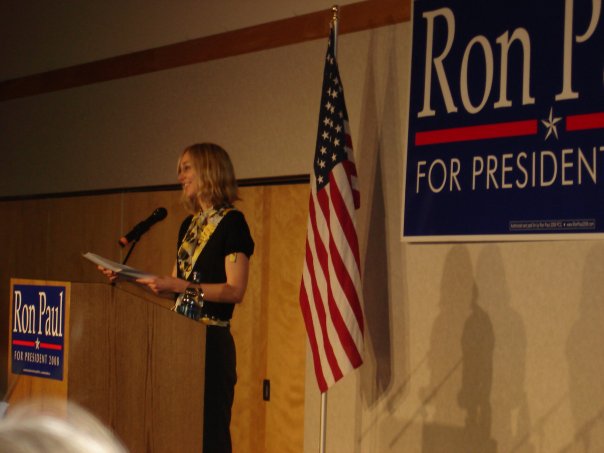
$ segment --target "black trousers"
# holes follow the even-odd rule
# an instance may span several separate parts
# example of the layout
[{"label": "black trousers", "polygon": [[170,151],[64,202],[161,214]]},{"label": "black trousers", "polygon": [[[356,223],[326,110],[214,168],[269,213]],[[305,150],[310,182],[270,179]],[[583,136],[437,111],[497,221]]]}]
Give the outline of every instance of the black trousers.
[{"label": "black trousers", "polygon": [[234,388],[237,380],[236,369],[236,353],[233,339],[229,327],[207,326],[206,349],[204,412],[203,453],[232,453],[230,430],[231,412],[234,398]]}]

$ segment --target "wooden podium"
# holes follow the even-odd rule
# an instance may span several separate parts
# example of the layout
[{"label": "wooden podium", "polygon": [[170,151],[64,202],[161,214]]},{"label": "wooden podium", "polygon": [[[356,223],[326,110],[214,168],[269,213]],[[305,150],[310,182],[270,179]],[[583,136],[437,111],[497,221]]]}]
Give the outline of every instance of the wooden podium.
[{"label": "wooden podium", "polygon": [[[67,283],[11,279],[11,319],[9,323],[9,349],[8,388],[11,389],[9,403],[13,404],[23,399],[52,396],[78,403],[92,412],[115,433],[132,453],[143,452],[202,451],[205,344],[205,326],[175,313],[169,309],[170,301],[158,298],[131,284]],[[13,314],[14,285],[57,285],[69,287],[65,306],[64,367],[62,380],[13,373],[12,354],[14,324],[26,325]]]}]

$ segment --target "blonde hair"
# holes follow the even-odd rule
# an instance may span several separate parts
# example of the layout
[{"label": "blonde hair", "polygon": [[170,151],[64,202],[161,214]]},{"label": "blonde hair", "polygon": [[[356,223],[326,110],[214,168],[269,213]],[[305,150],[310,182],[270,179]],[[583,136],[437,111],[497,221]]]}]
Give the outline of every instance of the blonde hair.
[{"label": "blonde hair", "polygon": [[199,204],[201,200],[207,201],[215,207],[230,205],[239,200],[237,183],[233,166],[228,154],[221,146],[211,143],[192,144],[184,149],[178,160],[177,170],[179,174],[182,159],[187,153],[197,176],[197,186],[200,190],[194,200],[188,199],[183,192],[181,200],[187,210],[193,213],[198,211],[201,207]]}]

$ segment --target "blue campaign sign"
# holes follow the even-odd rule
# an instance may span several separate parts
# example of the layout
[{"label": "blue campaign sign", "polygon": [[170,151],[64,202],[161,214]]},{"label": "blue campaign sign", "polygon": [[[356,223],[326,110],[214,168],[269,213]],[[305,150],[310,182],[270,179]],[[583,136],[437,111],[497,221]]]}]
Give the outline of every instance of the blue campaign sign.
[{"label": "blue campaign sign", "polygon": [[432,241],[567,238],[575,234],[599,236],[604,230],[604,24],[601,0],[414,0],[413,5],[413,35],[403,236],[408,241]]},{"label": "blue campaign sign", "polygon": [[11,348],[12,373],[59,380],[63,380],[65,341],[64,343],[67,290],[65,286],[57,286],[17,284],[13,285],[12,302],[11,337]]}]

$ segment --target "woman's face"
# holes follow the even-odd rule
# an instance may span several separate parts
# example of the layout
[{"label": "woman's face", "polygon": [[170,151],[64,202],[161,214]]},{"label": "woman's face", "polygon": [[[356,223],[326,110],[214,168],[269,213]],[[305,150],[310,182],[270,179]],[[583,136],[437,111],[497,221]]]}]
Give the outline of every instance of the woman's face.
[{"label": "woman's face", "polygon": [[186,197],[192,200],[196,197],[199,190],[197,173],[192,163],[189,153],[185,153],[180,160],[178,172],[178,180]]}]

